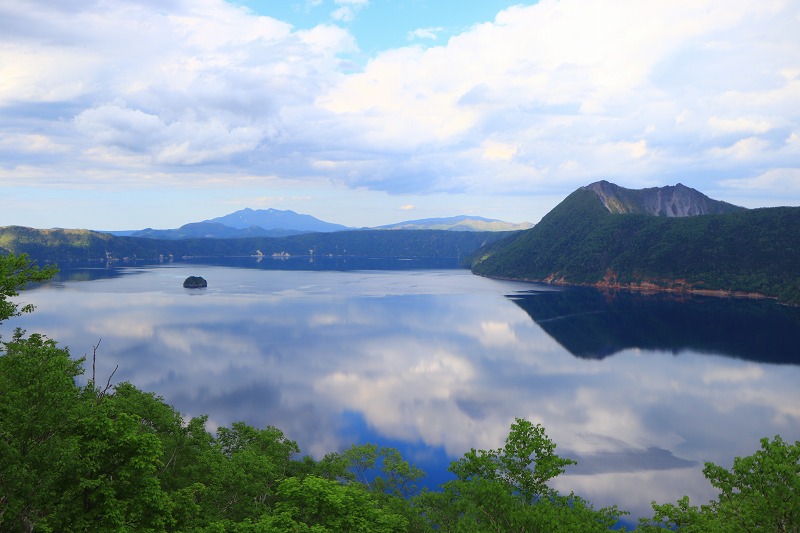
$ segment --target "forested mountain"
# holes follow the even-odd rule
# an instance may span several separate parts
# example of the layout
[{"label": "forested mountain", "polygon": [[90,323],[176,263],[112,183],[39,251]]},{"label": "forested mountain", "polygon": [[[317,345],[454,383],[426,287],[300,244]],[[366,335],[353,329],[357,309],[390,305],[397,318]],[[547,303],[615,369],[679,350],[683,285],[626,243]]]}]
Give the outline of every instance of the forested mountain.
[{"label": "forested mountain", "polygon": [[[724,204],[727,213],[690,216],[665,216],[661,209],[646,210],[648,194],[624,189],[614,197],[623,199],[619,204],[602,195],[603,190],[614,189],[593,184],[575,191],[549,213],[532,229],[515,234],[481,249],[472,258],[473,273],[493,277],[546,281],[553,283],[637,288],[721,291],[735,293],[756,293],[793,303],[800,303],[800,208],[786,207],[747,210]],[[691,214],[690,206],[676,207],[674,213]],[[712,212],[719,212],[720,202],[708,204]],[[660,191],[663,199],[668,190]]]},{"label": "forested mountain", "polygon": [[149,260],[188,257],[230,257],[260,255],[321,256],[358,256],[416,258],[464,258],[480,247],[506,235],[500,232],[457,232],[430,230],[407,230],[389,231],[373,230],[324,233],[309,233],[279,238],[258,237],[227,239],[217,238],[213,239],[201,238],[166,240],[114,236],[110,234],[85,230],[53,229],[43,230],[14,226],[0,228],[0,247],[16,254],[25,253],[40,261],[81,261],[130,259]]},{"label": "forested mountain", "polygon": [[301,230],[273,229],[265,229],[259,226],[250,226],[246,228],[236,228],[220,223],[207,221],[186,224],[176,229],[168,229],[160,230],[149,228],[131,232],[124,232],[126,236],[154,239],[169,240],[197,238],[234,238],[257,237],[281,237],[299,234],[308,232]]}]

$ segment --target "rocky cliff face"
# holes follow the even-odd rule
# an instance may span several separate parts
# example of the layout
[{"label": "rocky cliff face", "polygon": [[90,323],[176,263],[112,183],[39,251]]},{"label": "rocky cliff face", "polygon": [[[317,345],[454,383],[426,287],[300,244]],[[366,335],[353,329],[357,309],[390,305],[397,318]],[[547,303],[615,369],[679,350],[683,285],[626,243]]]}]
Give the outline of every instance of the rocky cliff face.
[{"label": "rocky cliff face", "polygon": [[624,214],[631,213],[670,217],[681,217],[711,214],[722,214],[745,210],[745,208],[712,199],[692,188],[679,184],[672,186],[657,187],[637,190],[624,188],[607,181],[598,181],[582,188],[595,192],[608,211],[615,214]]}]

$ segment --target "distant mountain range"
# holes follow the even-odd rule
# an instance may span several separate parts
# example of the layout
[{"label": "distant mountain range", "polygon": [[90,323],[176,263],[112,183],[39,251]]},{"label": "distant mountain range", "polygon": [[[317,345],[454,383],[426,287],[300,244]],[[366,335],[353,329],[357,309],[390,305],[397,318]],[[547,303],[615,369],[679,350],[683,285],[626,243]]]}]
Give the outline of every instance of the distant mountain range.
[{"label": "distant mountain range", "polygon": [[488,219],[481,217],[460,215],[452,217],[440,218],[431,218],[407,221],[389,225],[379,226],[373,229],[386,229],[390,230],[401,229],[437,229],[453,231],[512,231],[528,229],[534,226],[533,224],[526,222],[516,224],[493,219]]},{"label": "distant mountain range", "polygon": [[636,190],[626,189],[603,180],[578,189],[552,210],[532,229],[516,233],[478,250],[471,259],[473,273],[493,277],[542,281],[558,284],[589,285],[622,288],[715,292],[721,294],[755,294],[800,304],[800,207],[746,209],[712,199],[684,185]]},{"label": "distant mountain range", "polygon": [[121,231],[108,231],[114,235],[168,240],[198,238],[283,237],[308,233],[326,233],[362,229],[384,229],[470,231],[511,231],[530,228],[533,224],[525,223],[517,224],[474,216],[461,216],[407,221],[375,228],[355,228],[327,222],[306,214],[299,214],[293,211],[272,209],[255,210],[246,208],[224,216],[200,222],[189,223],[176,229],[166,229],[160,230],[149,228],[141,230]]},{"label": "distant mountain range", "polygon": [[280,237],[197,238],[162,239],[112,235],[108,233],[79,229],[38,229],[15,226],[0,227],[0,253],[28,254],[33,260],[58,262],[83,261],[115,262],[120,261],[169,261],[185,259],[198,260],[241,257],[260,259],[273,257],[281,259],[303,257],[307,263],[317,257],[340,258],[366,258],[447,259],[458,262],[471,254],[480,247],[508,235],[508,232],[483,232],[428,230],[371,230],[306,233]]},{"label": "distant mountain range", "polygon": [[299,232],[326,232],[341,231],[353,229],[343,225],[326,222],[307,214],[299,214],[293,211],[272,209],[256,210],[246,208],[230,214],[212,219],[205,222],[222,224],[231,228],[242,229],[257,227],[269,230],[279,230]]}]

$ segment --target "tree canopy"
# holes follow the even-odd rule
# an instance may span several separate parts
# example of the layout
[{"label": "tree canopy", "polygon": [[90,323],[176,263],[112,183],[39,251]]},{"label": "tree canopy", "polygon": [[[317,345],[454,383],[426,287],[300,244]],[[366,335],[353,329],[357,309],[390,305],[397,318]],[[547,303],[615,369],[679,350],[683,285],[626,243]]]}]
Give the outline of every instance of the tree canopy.
[{"label": "tree canopy", "polygon": [[33,311],[33,305],[24,305],[20,308],[20,304],[9,299],[19,295],[19,291],[24,289],[29,283],[42,282],[48,280],[58,271],[54,264],[41,269],[33,263],[27,255],[0,254],[0,322],[4,321],[13,316]]}]

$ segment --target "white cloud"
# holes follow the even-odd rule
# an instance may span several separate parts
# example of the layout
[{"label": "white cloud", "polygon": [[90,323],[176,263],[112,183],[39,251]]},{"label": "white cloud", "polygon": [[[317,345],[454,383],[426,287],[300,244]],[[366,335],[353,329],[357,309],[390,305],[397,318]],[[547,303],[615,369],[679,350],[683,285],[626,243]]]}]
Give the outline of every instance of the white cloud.
[{"label": "white cloud", "polygon": [[13,134],[0,138],[0,150],[34,153],[40,154],[55,153],[67,153],[68,147],[60,143],[55,139],[49,136],[40,134],[24,134]]},{"label": "white cloud", "polygon": [[751,178],[731,179],[722,181],[721,185],[735,189],[770,191],[778,191],[784,194],[796,194],[800,193],[800,168],[774,168],[766,171]]},{"label": "white cloud", "polygon": [[721,158],[731,158],[739,160],[744,159],[752,159],[756,158],[764,152],[769,146],[768,142],[763,139],[756,137],[748,137],[740,140],[727,147],[721,148],[714,148],[709,151],[710,156]]},{"label": "white cloud", "polygon": [[749,119],[742,117],[734,119],[725,119],[713,116],[708,119],[709,125],[714,132],[725,133],[737,133],[741,132],[752,133],[763,133],[769,131],[773,126],[769,121],[763,120]]},{"label": "white cloud", "polygon": [[335,0],[335,5],[341,6],[331,13],[331,17],[335,20],[343,22],[350,22],[354,20],[358,11],[369,5],[369,0]]},{"label": "white cloud", "polygon": [[[317,102],[335,114],[340,127],[352,130],[359,142],[370,147],[390,146],[417,151],[423,146],[436,149],[457,169],[472,148],[482,144],[488,133],[514,137],[516,146],[538,162],[528,173],[557,181],[565,178],[559,171],[568,161],[585,172],[572,174],[571,180],[590,180],[600,174],[644,177],[665,173],[664,164],[704,167],[708,154],[723,155],[718,151],[686,151],[686,133],[699,139],[711,132],[768,132],[776,124],[796,121],[797,117],[778,116],[777,109],[786,110],[786,90],[787,82],[753,92],[733,69],[724,99],[714,102],[716,86],[703,95],[685,93],[684,87],[670,78],[671,64],[699,50],[699,61],[715,62],[727,43],[736,43],[734,55],[745,45],[740,42],[739,30],[765,27],[782,6],[776,2],[754,7],[750,2],[658,3],[619,2],[615,4],[543,1],[534,6],[512,8],[500,14],[495,23],[480,25],[450,40],[447,45],[426,50],[411,48],[384,52],[368,64],[363,72],[343,78],[340,85]],[[756,117],[728,118],[746,96],[772,101],[775,108],[759,115],[757,104],[748,106]],[[756,155],[763,145],[749,141],[733,148],[733,155],[740,159]],[[502,159],[496,146],[483,147],[488,159]],[[469,180],[496,180],[494,172]],[[529,190],[536,189],[538,180],[531,180]]]},{"label": "white cloud", "polygon": [[[343,56],[357,51],[356,36],[334,23],[303,30],[219,0],[175,0],[169,3],[38,3],[35,10],[9,2],[0,7],[0,157],[5,169],[37,167],[43,183],[54,171],[83,187],[87,176],[120,175],[129,164],[133,172],[115,183],[133,183],[143,175],[173,175],[169,183],[180,184],[182,175],[206,174],[202,182],[234,182],[244,175],[332,184],[396,193],[564,194],[601,176],[631,187],[683,180],[700,189],[712,183],[728,187],[745,177],[769,188],[769,169],[795,169],[800,127],[800,48],[794,45],[800,4],[778,0],[687,0],[619,1],[546,0],[501,11],[493,22],[475,25],[438,46],[397,48],[369,58],[354,72],[343,64]],[[369,6],[367,0],[340,0],[333,4],[341,22]],[[409,37],[434,39],[439,27],[422,27]],[[14,148],[28,135],[38,136],[26,151]]]},{"label": "white cloud", "polygon": [[438,38],[438,34],[445,30],[443,27],[428,27],[424,28],[419,28],[408,32],[407,37],[409,41],[414,40],[420,39],[435,40]]},{"label": "white cloud", "polygon": [[353,9],[347,6],[344,6],[337,9],[331,13],[331,17],[335,20],[345,22],[351,22],[355,17],[355,13]]},{"label": "white cloud", "polygon": [[486,141],[483,145],[483,158],[491,160],[511,160],[517,152],[519,148],[515,145],[493,141]]}]

